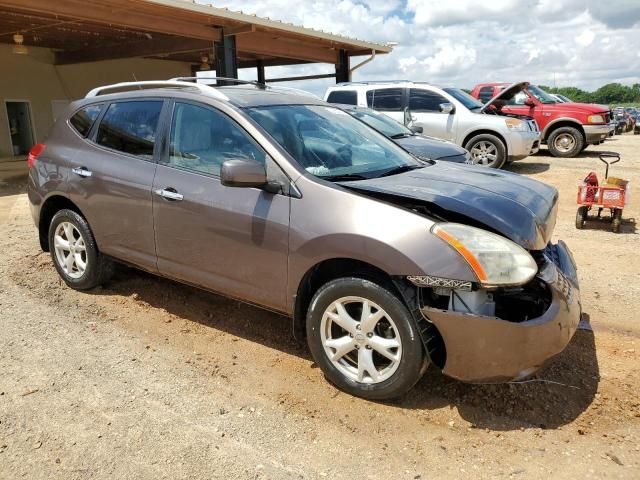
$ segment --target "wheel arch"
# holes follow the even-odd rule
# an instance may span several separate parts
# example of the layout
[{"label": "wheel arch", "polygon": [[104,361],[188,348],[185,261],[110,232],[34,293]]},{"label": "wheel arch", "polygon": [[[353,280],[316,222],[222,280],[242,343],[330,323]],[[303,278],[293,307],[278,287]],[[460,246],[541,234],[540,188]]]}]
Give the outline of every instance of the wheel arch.
[{"label": "wheel arch", "polygon": [[439,368],[443,368],[446,361],[446,347],[439,331],[433,324],[425,319],[420,311],[421,305],[419,289],[402,277],[390,275],[378,267],[367,262],[351,258],[337,257],[324,260],[311,267],[305,274],[299,284],[294,303],[294,310],[292,318],[292,328],[294,337],[301,342],[306,338],[306,322],[307,312],[312,298],[319,288],[331,280],[351,276],[365,279],[376,283],[388,289],[393,293],[405,304],[416,323],[423,345],[425,353],[431,362]]},{"label": "wheel arch", "polygon": [[393,281],[393,277],[380,268],[365,261],[344,257],[336,257],[320,261],[307,270],[299,284],[295,296],[293,314],[293,334],[296,339],[301,340],[305,338],[306,334],[305,324],[307,312],[313,296],[321,286],[332,280],[339,278],[351,276],[362,278],[375,282],[391,290],[402,299],[404,298]]},{"label": "wheel arch", "polygon": [[541,136],[543,141],[546,142],[551,133],[557,129],[563,127],[571,127],[576,128],[580,131],[582,135],[584,140],[586,141],[586,137],[583,126],[580,122],[575,119],[571,118],[566,118],[562,118],[556,119],[546,125],[542,132]]},{"label": "wheel arch", "polygon": [[42,251],[49,252],[49,245],[48,232],[51,221],[57,212],[63,209],[68,209],[75,212],[86,219],[86,218],[78,206],[67,197],[59,194],[54,194],[46,199],[40,210],[38,224],[39,240]]}]

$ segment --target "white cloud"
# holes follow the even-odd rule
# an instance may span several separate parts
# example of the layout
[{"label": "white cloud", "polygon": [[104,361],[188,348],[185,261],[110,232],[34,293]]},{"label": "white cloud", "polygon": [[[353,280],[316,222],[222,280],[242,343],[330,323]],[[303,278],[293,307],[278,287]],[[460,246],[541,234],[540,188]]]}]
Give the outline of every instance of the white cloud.
[{"label": "white cloud", "polygon": [[580,45],[584,47],[586,47],[592,44],[592,43],[595,38],[595,34],[593,31],[589,30],[584,30],[581,34],[575,37],[576,42]]},{"label": "white cloud", "polygon": [[[640,56],[636,47],[640,32],[640,0],[493,0],[485,2],[474,0],[317,0],[293,3],[289,0],[250,0],[240,3],[229,0],[218,0],[216,5],[349,36],[377,42],[400,42],[392,54],[380,56],[354,73],[354,80],[406,78],[469,88],[479,82],[528,80],[535,83],[578,86],[582,88],[593,89],[610,82],[640,83]],[[268,68],[267,77],[333,72],[333,67],[328,64]],[[331,83],[331,79],[285,84],[294,87],[307,89],[319,94]],[[255,71],[242,72],[243,78],[255,78]]]}]

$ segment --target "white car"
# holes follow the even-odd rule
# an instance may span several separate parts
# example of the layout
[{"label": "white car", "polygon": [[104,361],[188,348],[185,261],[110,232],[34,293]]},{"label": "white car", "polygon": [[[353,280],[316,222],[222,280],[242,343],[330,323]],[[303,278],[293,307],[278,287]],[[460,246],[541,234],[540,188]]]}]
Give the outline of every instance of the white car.
[{"label": "white car", "polygon": [[540,129],[533,118],[501,113],[501,97],[506,94],[513,94],[513,89],[523,89],[523,84],[515,84],[501,91],[499,95],[492,99],[484,105],[461,89],[450,87],[442,88],[422,82],[395,81],[393,82],[355,82],[341,83],[327,89],[324,98],[327,102],[365,106],[383,112],[408,126],[422,127],[425,134],[453,142],[467,149],[471,154],[473,163],[493,168],[500,168],[506,163],[524,158],[538,151],[540,143]]}]

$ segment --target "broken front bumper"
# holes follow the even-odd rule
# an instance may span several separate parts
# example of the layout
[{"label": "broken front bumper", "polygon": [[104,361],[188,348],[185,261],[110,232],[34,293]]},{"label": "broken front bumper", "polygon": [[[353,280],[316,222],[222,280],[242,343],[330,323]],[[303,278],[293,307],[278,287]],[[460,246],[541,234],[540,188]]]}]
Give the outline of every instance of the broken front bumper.
[{"label": "broken front bumper", "polygon": [[502,382],[526,377],[542,366],[545,361],[564,350],[574,334],[581,316],[581,306],[575,264],[567,247],[562,241],[546,250],[549,260],[538,275],[549,287],[552,299],[548,310],[540,317],[517,323],[511,322],[494,317],[488,317],[427,307],[422,309],[422,314],[438,328],[445,345],[447,358],[442,372],[459,380],[471,382]]}]

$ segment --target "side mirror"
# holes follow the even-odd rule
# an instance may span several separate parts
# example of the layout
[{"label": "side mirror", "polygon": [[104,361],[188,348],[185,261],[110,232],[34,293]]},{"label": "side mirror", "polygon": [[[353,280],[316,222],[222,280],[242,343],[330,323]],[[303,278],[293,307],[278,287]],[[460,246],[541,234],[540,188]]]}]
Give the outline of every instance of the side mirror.
[{"label": "side mirror", "polygon": [[405,126],[409,126],[412,122],[413,121],[413,117],[410,110],[409,111],[409,107],[405,107],[404,112],[403,123]]},{"label": "side mirror", "polygon": [[420,134],[422,134],[424,130],[423,131],[423,127],[413,125],[415,126],[411,126],[410,129],[413,133]]},{"label": "side mirror", "polygon": [[455,113],[455,106],[451,103],[447,102],[439,105],[440,109],[441,112],[445,114],[451,114]]},{"label": "side mirror", "polygon": [[536,105],[534,101],[530,98],[527,98],[524,103],[524,105],[531,107],[535,107]]},{"label": "side mirror", "polygon": [[263,188],[268,184],[265,166],[257,161],[245,159],[235,159],[223,162],[220,173],[220,177],[222,185],[230,187],[253,188]]}]

